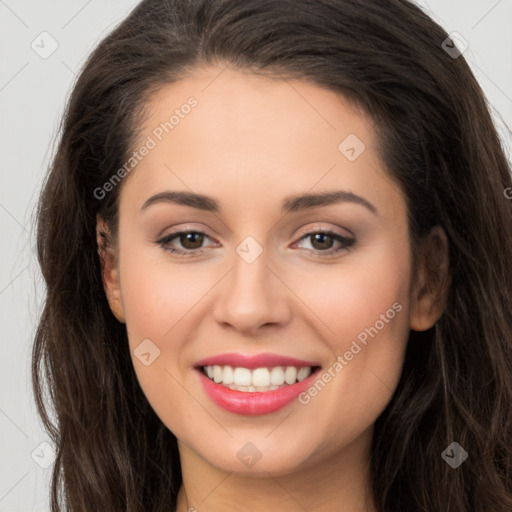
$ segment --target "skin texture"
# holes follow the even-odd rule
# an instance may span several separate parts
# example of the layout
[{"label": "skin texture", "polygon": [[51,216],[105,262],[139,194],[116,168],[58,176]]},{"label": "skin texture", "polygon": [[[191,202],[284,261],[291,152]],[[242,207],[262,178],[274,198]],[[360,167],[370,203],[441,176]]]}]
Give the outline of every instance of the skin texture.
[{"label": "skin texture", "polygon": [[[400,377],[409,329],[423,330],[432,326],[442,314],[446,290],[428,281],[421,265],[414,281],[405,196],[386,172],[377,154],[373,122],[339,95],[306,81],[273,79],[221,67],[199,69],[185,79],[162,88],[148,103],[148,116],[139,136],[138,148],[161,122],[193,96],[199,103],[143,159],[122,184],[119,209],[119,236],[109,249],[101,251],[105,290],[114,315],[126,324],[134,367],[145,395],[162,421],[178,438],[184,482],[177,505],[180,512],[193,507],[199,511],[278,510],[352,511],[373,510],[368,489],[369,454],[374,422],[390,400]],[[203,390],[193,365],[202,358],[226,352],[250,354],[269,352],[318,362],[327,370],[365,328],[372,326],[397,302],[402,308],[323,389],[305,405],[297,401],[271,414],[246,417],[225,411],[212,402]],[[376,208],[376,215],[359,203],[346,202],[284,214],[280,210],[281,200],[291,195],[341,189],[362,196]],[[162,201],[141,211],[142,204],[154,194],[169,190],[190,191],[216,198],[222,211],[215,213]],[[169,254],[156,241],[166,235],[182,230],[204,231],[203,253],[190,257]],[[322,246],[304,235],[326,230],[357,239],[353,246],[330,256],[322,256]],[[427,246],[439,248],[424,255],[436,269],[447,270],[447,241],[441,229],[435,229]],[[337,147],[349,134],[356,134],[366,149],[352,162]],[[159,348],[161,354],[147,367],[133,353],[146,338]],[[248,236],[253,237],[264,251],[250,264],[235,249]],[[260,461],[248,468],[236,454],[249,441],[262,453]],[[167,245],[184,250],[195,245],[181,245],[179,236]],[[328,238],[326,251],[342,245]],[[98,229],[109,233],[106,224],[98,217]]]}]

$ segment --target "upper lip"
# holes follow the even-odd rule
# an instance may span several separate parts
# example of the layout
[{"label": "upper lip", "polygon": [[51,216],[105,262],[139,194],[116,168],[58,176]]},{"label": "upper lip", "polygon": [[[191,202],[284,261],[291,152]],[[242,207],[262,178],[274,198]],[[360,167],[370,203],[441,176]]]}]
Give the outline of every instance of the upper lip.
[{"label": "upper lip", "polygon": [[234,367],[242,367],[252,369],[263,367],[288,366],[301,367],[309,367],[320,366],[318,362],[304,360],[272,353],[262,353],[253,355],[249,355],[237,353],[226,353],[209,357],[199,361],[193,366],[197,367],[219,365],[219,366],[226,365]]}]

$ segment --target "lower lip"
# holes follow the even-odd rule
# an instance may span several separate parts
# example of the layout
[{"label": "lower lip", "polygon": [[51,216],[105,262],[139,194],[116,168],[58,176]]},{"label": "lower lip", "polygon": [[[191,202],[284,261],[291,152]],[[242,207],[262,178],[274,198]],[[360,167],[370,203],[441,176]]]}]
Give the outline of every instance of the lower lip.
[{"label": "lower lip", "polygon": [[215,403],[227,411],[243,415],[260,415],[274,412],[288,405],[310,386],[316,378],[319,370],[317,370],[305,379],[292,385],[288,385],[275,390],[264,392],[244,392],[230,389],[223,385],[215,383],[203,374],[201,370],[197,370],[200,376],[203,385],[206,392]]}]

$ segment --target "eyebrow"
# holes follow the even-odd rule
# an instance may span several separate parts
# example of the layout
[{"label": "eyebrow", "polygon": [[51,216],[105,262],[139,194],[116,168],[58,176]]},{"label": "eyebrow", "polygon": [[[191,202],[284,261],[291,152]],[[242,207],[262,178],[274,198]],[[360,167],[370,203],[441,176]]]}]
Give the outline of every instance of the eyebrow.
[{"label": "eyebrow", "polygon": [[[303,194],[291,196],[284,199],[282,203],[282,211],[289,213],[296,212],[310,208],[326,206],[339,203],[348,202],[355,203],[365,207],[374,214],[379,215],[374,205],[364,198],[349,191],[337,190],[311,194]],[[166,191],[154,195],[145,201],[141,209],[144,210],[150,206],[155,204],[168,202],[191,207],[202,210],[217,213],[221,210],[219,203],[213,198],[203,195],[185,191]]]}]

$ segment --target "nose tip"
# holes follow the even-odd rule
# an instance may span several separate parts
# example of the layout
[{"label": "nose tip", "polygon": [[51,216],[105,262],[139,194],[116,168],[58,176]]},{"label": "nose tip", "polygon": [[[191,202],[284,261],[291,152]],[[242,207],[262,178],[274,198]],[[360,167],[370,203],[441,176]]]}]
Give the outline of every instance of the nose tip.
[{"label": "nose tip", "polygon": [[217,321],[224,326],[230,326],[246,334],[253,334],[263,327],[267,328],[288,322],[290,312],[285,299],[287,290],[275,276],[267,261],[260,244],[252,237],[247,237],[237,248],[237,252],[240,257],[236,259],[233,267],[219,291],[214,310],[214,315]]}]

